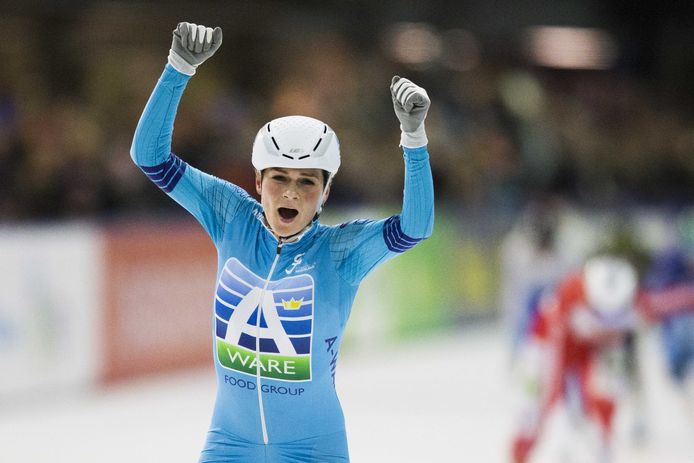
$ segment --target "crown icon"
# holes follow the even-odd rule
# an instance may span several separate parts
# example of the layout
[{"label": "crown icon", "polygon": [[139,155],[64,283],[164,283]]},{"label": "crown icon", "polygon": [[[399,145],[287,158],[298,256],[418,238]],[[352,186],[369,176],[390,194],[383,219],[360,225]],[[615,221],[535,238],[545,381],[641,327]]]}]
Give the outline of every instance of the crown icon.
[{"label": "crown icon", "polygon": [[282,304],[285,310],[298,310],[303,302],[303,298],[296,300],[292,297],[289,301],[283,300],[282,299]]}]

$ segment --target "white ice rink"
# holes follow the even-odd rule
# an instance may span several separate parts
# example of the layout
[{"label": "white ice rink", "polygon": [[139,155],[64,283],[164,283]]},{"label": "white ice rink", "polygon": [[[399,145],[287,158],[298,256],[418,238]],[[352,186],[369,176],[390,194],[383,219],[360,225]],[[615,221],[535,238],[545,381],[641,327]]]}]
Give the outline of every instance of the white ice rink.
[{"label": "white ice rink", "polygon": [[[505,345],[499,332],[490,326],[463,330],[450,335],[367,353],[349,352],[340,358],[337,374],[338,389],[346,416],[352,462],[457,462],[506,463],[511,420],[511,410]],[[188,463],[196,462],[210,417],[215,387],[213,373],[210,368],[127,383],[104,390],[87,392],[80,397],[38,397],[30,403],[24,398],[0,411],[0,463],[98,463],[147,462]],[[664,379],[655,340],[650,336],[644,345],[647,385],[647,415],[650,419],[649,438],[637,449],[620,430],[616,463],[690,463],[694,461],[694,433],[671,387]],[[550,443],[539,449],[534,463],[563,463]],[[626,405],[620,422],[627,422],[628,409]]]}]

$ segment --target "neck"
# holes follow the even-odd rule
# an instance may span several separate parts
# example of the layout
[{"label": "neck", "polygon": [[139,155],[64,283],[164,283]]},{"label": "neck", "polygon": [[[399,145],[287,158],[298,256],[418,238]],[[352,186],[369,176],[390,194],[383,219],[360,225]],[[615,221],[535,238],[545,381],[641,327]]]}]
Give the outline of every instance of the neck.
[{"label": "neck", "polygon": [[262,222],[265,227],[270,231],[275,238],[284,243],[292,243],[300,240],[318,218],[318,213],[313,219],[313,220],[300,230],[298,232],[291,235],[284,236],[280,235],[273,230],[266,218],[264,213],[262,217]]}]

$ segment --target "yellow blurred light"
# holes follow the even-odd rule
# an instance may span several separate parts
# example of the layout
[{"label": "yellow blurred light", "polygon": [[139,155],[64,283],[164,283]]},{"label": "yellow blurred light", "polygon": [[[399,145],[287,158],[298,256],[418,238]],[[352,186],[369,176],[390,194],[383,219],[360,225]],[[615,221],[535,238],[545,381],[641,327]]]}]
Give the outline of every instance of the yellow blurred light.
[{"label": "yellow blurred light", "polygon": [[544,108],[545,102],[545,96],[542,88],[537,78],[526,72],[520,71],[514,71],[502,76],[500,83],[500,93],[501,99],[505,105],[513,114],[525,120],[532,120],[540,117]]}]

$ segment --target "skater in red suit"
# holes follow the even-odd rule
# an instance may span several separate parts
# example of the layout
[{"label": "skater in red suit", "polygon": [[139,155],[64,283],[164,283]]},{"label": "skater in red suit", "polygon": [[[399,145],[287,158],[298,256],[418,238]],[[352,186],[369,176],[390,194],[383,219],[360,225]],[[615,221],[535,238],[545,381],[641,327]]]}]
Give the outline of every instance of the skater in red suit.
[{"label": "skater in red suit", "polygon": [[530,338],[521,359],[523,389],[520,422],[512,444],[512,462],[527,463],[549,413],[561,401],[572,417],[572,423],[579,423],[592,439],[592,461],[603,463],[611,461],[611,438],[617,398],[620,394],[620,369],[625,363],[621,360],[626,334],[635,327],[639,318],[654,322],[677,309],[678,304],[669,304],[669,299],[655,292],[639,292],[637,273],[628,261],[619,257],[604,255],[589,258],[581,270],[566,277],[548,297],[541,301],[539,314],[533,322]]}]

